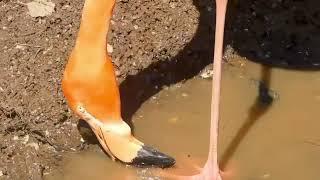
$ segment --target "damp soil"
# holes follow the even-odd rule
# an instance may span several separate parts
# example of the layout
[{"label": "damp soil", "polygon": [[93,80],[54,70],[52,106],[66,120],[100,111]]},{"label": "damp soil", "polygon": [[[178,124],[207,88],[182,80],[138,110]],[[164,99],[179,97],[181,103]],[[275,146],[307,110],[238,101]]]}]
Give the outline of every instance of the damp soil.
[{"label": "damp soil", "polygon": [[[80,18],[83,1],[77,0],[72,1],[54,0],[55,10],[51,15],[35,18],[31,17],[25,4],[31,1],[0,0],[0,144],[0,179],[40,179],[56,170],[63,161],[63,156],[68,153],[77,153],[100,147],[91,131],[68,109],[61,90],[61,77],[66,60],[75,40]],[[108,42],[113,48],[112,56],[121,92],[124,118],[129,124],[134,124],[131,119],[143,102],[157,94],[160,90],[171,85],[178,85],[191,78],[206,74],[211,68],[213,52],[215,6],[214,1],[204,0],[197,1],[187,0],[164,0],[160,1],[148,0],[129,1],[125,0],[118,0],[114,12],[111,31],[109,33]],[[319,2],[315,0],[273,0],[268,2],[250,0],[246,1],[231,1],[226,32],[226,45],[225,62],[231,64],[239,64],[238,61],[232,61],[232,57],[239,55],[254,61],[277,65],[284,67],[293,67],[297,64],[301,67],[317,67],[320,55],[317,46],[320,42],[319,24]]]}]

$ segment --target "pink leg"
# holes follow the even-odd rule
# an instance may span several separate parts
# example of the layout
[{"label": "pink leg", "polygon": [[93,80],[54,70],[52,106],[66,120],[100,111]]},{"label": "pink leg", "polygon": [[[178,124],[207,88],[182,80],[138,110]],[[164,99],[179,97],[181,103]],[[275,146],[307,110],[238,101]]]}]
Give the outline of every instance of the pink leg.
[{"label": "pink leg", "polygon": [[222,72],[221,71],[222,62],[223,46],[224,35],[225,21],[226,11],[228,0],[216,0],[216,27],[215,36],[214,59],[213,92],[212,96],[211,115],[210,139],[209,155],[205,166],[201,174],[204,174],[208,179],[219,180],[221,179],[220,172],[218,164],[217,150],[218,150],[217,144],[218,138],[218,126],[219,122],[220,104],[221,77]]},{"label": "pink leg", "polygon": [[208,159],[204,167],[200,173],[192,176],[182,176],[165,173],[159,173],[173,179],[182,179],[189,180],[187,179],[198,180],[222,180],[221,175],[218,164],[217,149],[218,130],[220,97],[221,81],[221,69],[223,49],[224,32],[226,11],[227,5],[228,0],[216,0],[216,29],[215,36],[214,59],[214,66],[213,85],[213,89],[211,111],[211,118],[210,137],[210,141],[209,154]]}]

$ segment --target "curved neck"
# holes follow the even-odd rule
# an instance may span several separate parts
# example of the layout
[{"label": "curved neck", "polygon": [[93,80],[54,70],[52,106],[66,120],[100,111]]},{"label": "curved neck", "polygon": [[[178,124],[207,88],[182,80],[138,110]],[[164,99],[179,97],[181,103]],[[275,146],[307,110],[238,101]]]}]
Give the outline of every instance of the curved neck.
[{"label": "curved neck", "polygon": [[81,23],[77,40],[76,41],[76,48],[85,48],[88,50],[93,49],[102,51],[106,52],[106,47],[107,35],[114,5],[116,0],[85,0],[82,15]]},{"label": "curved neck", "polygon": [[218,171],[218,160],[217,153],[218,147],[217,149],[218,139],[218,132],[220,105],[220,100],[221,78],[221,69],[222,61],[223,47],[224,33],[225,19],[227,4],[228,0],[216,0],[216,19],[215,40],[214,53],[213,82],[212,89],[213,89],[211,109],[211,117],[210,134],[209,157],[208,155],[207,165],[212,163],[213,169]]}]

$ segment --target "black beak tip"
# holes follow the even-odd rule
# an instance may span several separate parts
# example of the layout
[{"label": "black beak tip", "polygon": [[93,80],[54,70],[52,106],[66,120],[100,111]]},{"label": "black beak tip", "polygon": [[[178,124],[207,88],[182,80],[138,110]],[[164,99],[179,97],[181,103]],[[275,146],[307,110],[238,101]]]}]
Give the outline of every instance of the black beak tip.
[{"label": "black beak tip", "polygon": [[131,164],[138,167],[146,167],[150,166],[152,167],[167,168],[173,166],[175,163],[175,159],[163,153],[162,153],[155,149],[151,147],[147,146],[143,146],[138,152],[137,157],[134,158]]}]

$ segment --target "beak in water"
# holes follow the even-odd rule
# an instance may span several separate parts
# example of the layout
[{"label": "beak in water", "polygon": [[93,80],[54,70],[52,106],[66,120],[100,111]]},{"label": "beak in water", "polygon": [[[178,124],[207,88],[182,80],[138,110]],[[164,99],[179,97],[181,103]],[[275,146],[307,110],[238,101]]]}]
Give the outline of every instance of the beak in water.
[{"label": "beak in water", "polygon": [[149,166],[154,166],[158,167],[163,168],[169,167],[175,164],[175,160],[169,156],[164,154],[149,146],[144,145],[143,143],[134,138],[131,134],[131,130],[129,126],[125,122],[121,121],[113,123],[103,123],[94,117],[85,110],[82,106],[78,106],[78,113],[92,128],[104,150],[111,156],[113,160],[118,159],[128,164],[140,167]]},{"label": "beak in water", "polygon": [[132,136],[130,127],[121,119],[120,96],[111,59],[106,52],[106,39],[112,14],[114,4],[115,0],[86,0],[83,8],[81,24],[76,42],[65,69],[62,82],[62,90],[70,108],[79,116],[89,124],[103,148],[110,156],[114,160],[119,160],[124,163],[140,167],[149,166],[164,168],[175,165],[175,160],[171,157],[154,149],[154,148],[147,146]]}]

